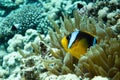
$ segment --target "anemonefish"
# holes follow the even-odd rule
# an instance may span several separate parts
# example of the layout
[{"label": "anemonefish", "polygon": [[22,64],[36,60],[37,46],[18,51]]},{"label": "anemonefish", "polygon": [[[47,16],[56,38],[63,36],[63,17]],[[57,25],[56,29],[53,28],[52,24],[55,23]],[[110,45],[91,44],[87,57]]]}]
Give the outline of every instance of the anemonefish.
[{"label": "anemonefish", "polygon": [[75,31],[68,35],[62,38],[61,43],[63,47],[65,50],[66,51],[70,53],[71,55],[78,59],[87,52],[87,48],[89,48],[89,47],[94,45],[98,42],[97,41],[94,35],[91,34],[87,32],[76,30],[78,31]]}]

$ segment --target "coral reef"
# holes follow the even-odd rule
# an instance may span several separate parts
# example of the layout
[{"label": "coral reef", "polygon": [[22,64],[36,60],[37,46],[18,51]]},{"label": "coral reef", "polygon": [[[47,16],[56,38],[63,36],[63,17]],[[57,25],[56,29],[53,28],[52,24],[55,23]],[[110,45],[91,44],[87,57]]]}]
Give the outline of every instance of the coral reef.
[{"label": "coral reef", "polygon": [[[49,1],[46,0],[46,1],[42,3],[46,10],[46,11],[48,14],[47,13],[48,16],[51,15],[50,17],[53,19],[57,22],[59,22],[59,19],[62,15],[62,13],[66,13],[66,12],[71,5],[72,5],[73,1],[68,0],[70,1],[60,0],[58,0],[56,4],[56,0],[50,0],[52,1],[47,0]],[[42,1],[41,0],[41,2],[42,2]]]},{"label": "coral reef", "polygon": [[[87,4],[85,2],[79,1],[74,2],[71,6],[70,5],[66,11],[69,15],[70,14],[71,17],[73,17],[72,14],[72,12],[74,9],[78,11],[80,15],[84,16],[85,15],[89,17],[91,17],[98,21],[101,21],[99,20],[103,21],[103,24],[104,22],[107,26],[111,26],[116,25],[119,19],[115,17],[120,14],[120,4],[117,3],[120,3],[120,1],[118,0],[111,0],[109,1],[97,1],[94,3],[91,2]],[[72,11],[69,11],[70,10]]]},{"label": "coral reef", "polygon": [[2,40],[1,38],[1,42],[3,42],[3,40],[7,40],[12,37],[12,35],[14,35],[16,33],[24,34],[26,30],[31,28],[36,29],[37,29],[38,32],[44,34],[42,33],[46,34],[48,29],[49,26],[50,28],[50,23],[49,23],[45,14],[44,13],[44,7],[43,9],[42,4],[38,3],[32,3],[34,4],[29,4],[22,7],[23,8],[18,9],[11,13],[1,22],[0,27],[0,35],[4,37],[0,37],[3,38],[8,38],[8,39],[4,39]]},{"label": "coral reef", "polygon": [[[29,45],[31,41],[35,41],[34,40],[38,35],[37,31],[32,29],[28,29],[25,34],[25,36],[23,36],[20,34],[15,34],[13,38],[11,39],[9,39],[8,43],[7,52],[12,52],[17,51],[17,47],[21,48],[22,50],[23,48],[28,51],[29,51],[33,50],[29,47],[31,45]],[[39,39],[38,38],[38,40],[39,40]],[[23,47],[24,46],[26,47]]]},{"label": "coral reef", "polygon": [[68,74],[66,75],[61,75],[57,77],[56,75],[51,75],[45,78],[47,79],[44,80],[80,80],[80,78],[73,74]]},{"label": "coral reef", "polygon": [[2,69],[0,70],[4,71],[4,73],[2,72],[0,73],[5,75],[2,75],[1,79],[2,78],[8,78],[8,76],[10,76],[12,74],[16,75],[17,73],[20,69],[19,68],[20,64],[20,60],[22,56],[17,52],[13,52],[9,54],[8,54],[3,57],[2,65]]},{"label": "coral reef", "polygon": [[5,76],[9,74],[10,73],[6,70],[2,69],[2,67],[0,67],[0,71],[1,71],[0,75],[0,79],[5,77]]},{"label": "coral reef", "polygon": [[9,52],[12,52],[18,50],[15,48],[19,47],[22,48],[23,44],[23,36],[18,34],[16,34],[13,38],[8,41],[8,45],[9,45],[7,48],[8,53]]},{"label": "coral reef", "polygon": [[[8,45],[6,50],[3,45],[0,45],[0,72],[1,70],[0,77],[1,80],[34,80],[70,80],[99,80],[97,79],[104,80],[120,80],[120,56],[119,52],[120,44],[120,24],[119,5],[117,0],[105,1],[99,1],[95,3],[90,3],[86,4],[85,2],[79,1],[68,1],[64,0],[64,1],[60,0],[55,4],[54,0],[52,1],[46,0],[42,3],[40,3],[44,0],[35,0],[36,4],[31,0],[25,0],[27,5],[25,5],[18,9],[12,12],[6,17],[1,21],[0,26],[1,33],[0,34],[0,38],[4,36],[5,39],[0,39],[0,44],[2,42],[8,38]],[[75,30],[86,31],[96,36],[97,41],[97,45],[88,48],[87,53],[78,59],[77,59],[64,50],[61,44],[61,40],[62,38]],[[71,7],[74,7],[77,9],[73,13],[74,8],[72,10]],[[70,10],[70,16],[65,14],[68,13],[69,13],[69,8]],[[57,20],[61,17],[59,16],[62,15],[63,19]],[[50,13],[50,17],[47,18],[48,14],[45,13]],[[51,26],[51,22],[54,27],[54,30]],[[58,25],[60,24],[56,21],[60,22],[61,26]],[[19,2],[20,0],[14,0]],[[62,12],[66,12],[63,15]],[[55,9],[52,11],[53,7]],[[72,11],[73,16],[71,16]],[[49,19],[49,23],[47,19]],[[48,27],[50,28],[48,31]],[[46,33],[49,32],[49,34]]]},{"label": "coral reef", "polygon": [[[16,4],[17,3],[14,3],[19,0],[15,0],[15,2],[11,1],[13,0],[0,0],[0,17],[4,17],[8,15],[11,11],[16,9],[20,7],[19,6],[20,3]],[[20,0],[22,1],[24,0]],[[21,3],[22,3],[22,2],[21,1]]]},{"label": "coral reef", "polygon": [[[55,76],[57,75],[51,75],[45,78],[45,80],[90,80],[89,78],[85,78],[83,79],[80,77],[78,77],[74,74],[68,74],[64,75]],[[110,80],[108,78],[100,76],[96,76],[92,79],[91,80]]]},{"label": "coral reef", "polygon": [[37,0],[32,1],[34,0],[0,0],[0,17],[5,17],[11,13],[9,12],[11,12],[19,8],[24,5],[37,2],[41,2]]},{"label": "coral reef", "polygon": [[56,3],[56,0],[50,0],[52,1],[46,0],[46,1],[42,1],[44,2],[42,3],[45,8],[47,13],[48,13],[48,16],[51,15],[50,17],[54,20],[56,21],[54,22],[58,22],[56,23],[60,24],[60,20],[59,22],[60,17],[63,17],[62,13],[63,14],[64,13],[65,14],[69,14],[69,16],[72,16],[72,13],[75,8],[77,8],[77,3],[79,3],[85,5],[87,4],[83,1],[71,0],[65,1],[67,0],[58,0]]},{"label": "coral reef", "polygon": [[[27,80],[31,79],[38,80],[34,78],[40,77],[39,76],[38,72],[39,73],[41,73],[37,70],[43,71],[41,70],[44,69],[43,65],[40,63],[41,55],[38,57],[37,51],[35,51],[36,53],[32,53],[34,52],[34,50],[37,50],[35,44],[38,44],[40,40],[40,38],[38,38],[38,34],[36,30],[30,29],[28,29],[25,34],[25,36],[19,35],[21,34],[16,34],[13,38],[8,41],[9,46],[8,47],[7,52],[8,52],[10,53],[6,53],[6,56],[2,50],[1,51],[0,60],[1,64],[0,66],[1,66],[0,70],[2,71],[0,75],[0,78],[3,79],[9,80],[14,79],[14,80],[19,79],[23,79],[23,78]],[[41,49],[45,54],[45,46],[41,43],[40,42],[40,46],[43,46],[43,49]],[[38,71],[37,73],[34,71]],[[28,58],[25,57],[29,56],[28,57]],[[32,74],[31,75],[31,76],[28,75]],[[31,55],[36,55],[34,56]],[[38,48],[38,45],[37,46]],[[40,51],[39,52],[40,54]],[[26,54],[23,54],[24,53]],[[29,67],[31,68],[28,68]]]},{"label": "coral reef", "polygon": [[110,80],[108,78],[99,76],[95,76],[92,80]]},{"label": "coral reef", "polygon": [[91,9],[88,10],[88,16],[94,17],[96,20],[101,20],[105,23],[110,25],[114,25],[118,22],[117,21],[115,18],[116,15],[120,13],[120,4],[118,4],[119,2],[119,0],[112,0],[110,1],[99,1],[97,2],[93,5],[92,5]]}]

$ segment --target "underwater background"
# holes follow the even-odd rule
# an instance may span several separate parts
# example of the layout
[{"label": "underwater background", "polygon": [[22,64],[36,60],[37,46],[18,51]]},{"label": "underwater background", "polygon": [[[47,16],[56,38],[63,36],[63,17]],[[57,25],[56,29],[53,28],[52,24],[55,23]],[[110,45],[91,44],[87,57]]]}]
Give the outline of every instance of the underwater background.
[{"label": "underwater background", "polygon": [[[0,0],[0,80],[120,80],[120,0]],[[78,40],[80,47],[76,44],[77,39],[75,38],[72,44],[72,49],[71,47],[67,49],[63,45],[68,46],[71,40],[71,36],[74,31],[82,31],[87,33],[93,36],[97,40],[96,44],[85,49],[85,53],[81,54],[81,51],[77,52],[78,50],[82,50],[83,46],[81,46],[82,42]],[[81,32],[77,38],[84,38],[84,36]],[[76,58],[80,53],[82,56]],[[89,44],[92,42],[88,40]],[[66,39],[62,39],[65,37]]]}]

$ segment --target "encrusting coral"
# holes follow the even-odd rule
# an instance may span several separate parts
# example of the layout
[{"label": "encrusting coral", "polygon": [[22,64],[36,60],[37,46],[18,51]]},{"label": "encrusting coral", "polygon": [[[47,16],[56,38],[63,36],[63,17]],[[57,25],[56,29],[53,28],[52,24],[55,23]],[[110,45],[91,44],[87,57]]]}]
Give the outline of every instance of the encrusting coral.
[{"label": "encrusting coral", "polygon": [[[74,12],[74,21],[65,16],[64,17],[64,23],[62,20],[62,25],[59,31],[58,26],[54,21],[53,21],[50,19],[55,28],[56,31],[54,33],[51,29],[50,34],[50,44],[51,42],[50,48],[51,46],[50,50],[51,54],[55,57],[55,59],[50,61],[45,61],[45,66],[47,69],[49,71],[57,75],[70,73],[74,73],[79,76],[92,78],[95,76],[99,76],[99,75],[110,78],[110,79],[114,80],[118,80],[120,79],[119,74],[120,76],[120,61],[119,63],[120,57],[120,53],[119,55],[120,50],[119,49],[120,47],[119,42],[120,44],[120,39],[117,34],[117,33],[114,32],[110,26],[107,26],[102,22],[101,21],[97,22],[92,18],[87,16],[81,17],[78,12]],[[61,45],[60,41],[64,36],[69,34],[70,33],[75,30],[76,29],[89,32],[95,35],[98,41],[96,45],[88,49],[87,53],[77,60],[69,54],[66,52],[64,50]],[[48,65],[52,63],[55,63],[54,68],[52,68]],[[55,48],[58,51],[54,51]]]}]

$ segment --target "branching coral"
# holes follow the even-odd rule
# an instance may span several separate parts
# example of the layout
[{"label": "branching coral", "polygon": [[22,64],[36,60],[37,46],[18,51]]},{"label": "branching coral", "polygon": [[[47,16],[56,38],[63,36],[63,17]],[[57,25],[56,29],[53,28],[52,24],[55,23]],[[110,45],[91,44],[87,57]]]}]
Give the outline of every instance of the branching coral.
[{"label": "branching coral", "polygon": [[[120,49],[119,51],[120,46],[119,44],[120,40],[117,35],[111,28],[107,26],[103,23],[101,21],[97,22],[93,19],[94,18],[83,16],[85,17],[80,16],[77,11],[76,13],[75,11],[74,16],[75,17],[74,21],[73,21],[65,16],[64,17],[64,23],[62,20],[62,26],[60,30],[58,28],[57,24],[55,24],[55,22],[51,20],[51,21],[55,28],[56,32],[54,32],[50,31],[50,35],[51,49],[50,48],[51,53],[56,59],[55,58],[53,62],[47,61],[45,62],[45,66],[48,70],[57,75],[70,73],[74,73],[79,76],[92,78],[92,77],[100,75],[106,77],[113,79],[111,80],[116,80],[120,79],[119,74],[120,76],[120,64],[119,59],[120,61],[120,54],[119,56]],[[69,54],[65,52],[61,45],[60,41],[62,38],[64,36],[70,33],[75,30],[76,29],[89,32],[95,35],[98,41],[98,43],[94,46],[89,48],[86,54],[78,60],[78,64],[77,61],[77,60]],[[49,67],[49,63],[50,65],[51,63],[55,63],[56,64],[54,67],[54,68]],[[55,52],[53,48],[57,48],[59,50]]]}]

